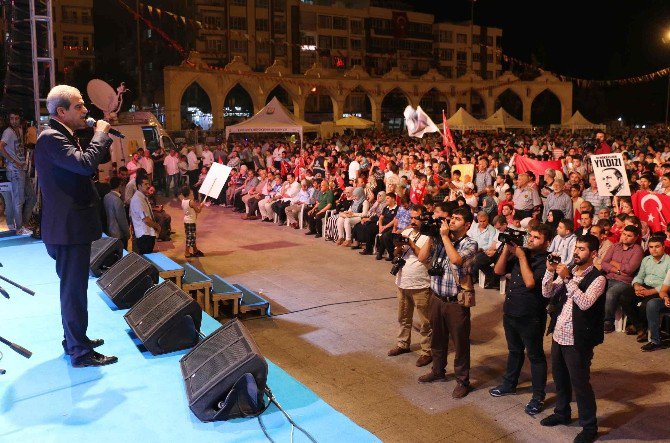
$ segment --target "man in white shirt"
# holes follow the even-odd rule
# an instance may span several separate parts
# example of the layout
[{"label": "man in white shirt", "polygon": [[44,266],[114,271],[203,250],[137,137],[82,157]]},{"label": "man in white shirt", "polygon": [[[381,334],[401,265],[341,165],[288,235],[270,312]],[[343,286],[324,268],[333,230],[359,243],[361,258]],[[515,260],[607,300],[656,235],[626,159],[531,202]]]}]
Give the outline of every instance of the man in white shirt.
[{"label": "man in white shirt", "polygon": [[297,196],[301,189],[301,185],[292,173],[288,173],[287,178],[288,186],[284,190],[279,199],[271,205],[272,209],[277,215],[279,224],[286,224],[286,214],[285,210],[292,202],[291,200]]},{"label": "man in white shirt", "polygon": [[140,154],[139,163],[140,167],[146,171],[148,176],[151,183],[153,183],[154,162],[148,149],[144,150],[138,150],[138,154]]},{"label": "man in white shirt", "polygon": [[179,174],[179,170],[178,166],[179,160],[177,153],[175,149],[171,149],[169,155],[166,156],[163,162],[165,167],[166,179],[166,196],[170,198],[170,193],[173,188],[174,194],[176,197],[178,192]]},{"label": "man in white shirt", "polygon": [[356,153],[353,159],[350,163],[348,169],[348,177],[350,182],[352,186],[355,186],[358,175],[361,168],[360,161],[362,157],[361,153]]},{"label": "man in white shirt", "polygon": [[556,228],[556,234],[548,250],[549,253],[553,255],[559,255],[561,259],[561,263],[567,266],[571,266],[573,261],[573,255],[575,247],[576,237],[574,233],[574,225],[572,220],[568,219],[563,219],[558,224]]},{"label": "man in white shirt", "polygon": [[497,231],[489,222],[488,214],[484,211],[480,211],[477,215],[478,223],[471,226],[467,234],[469,237],[477,242],[479,252],[488,250],[490,248],[497,236]]},{"label": "man in white shirt", "polygon": [[419,333],[421,337],[421,348],[420,355],[416,363],[418,367],[429,365],[432,361],[431,347],[432,331],[430,321],[430,280],[427,265],[418,260],[418,253],[430,238],[420,233],[421,225],[420,217],[425,213],[425,207],[416,204],[410,211],[410,226],[400,234],[406,239],[406,246],[400,246],[396,252],[396,256],[405,260],[405,264],[399,269],[396,275],[396,281],[398,300],[398,315],[399,329],[396,346],[388,351],[388,356],[395,356],[410,352],[411,334],[413,323],[413,315],[415,306],[419,319]]},{"label": "man in white shirt", "polygon": [[189,146],[188,149],[189,151],[187,155],[187,161],[188,165],[187,170],[187,174],[189,178],[189,182],[192,187],[196,182],[197,184],[199,173],[199,165],[197,156],[195,152],[195,146]]},{"label": "man in white shirt", "polygon": [[160,225],[154,220],[150,202],[146,196],[151,185],[147,177],[140,177],[137,190],[132,198],[130,202],[130,217],[132,222],[137,249],[138,254],[147,254],[153,252],[155,241],[161,230]]},{"label": "man in white shirt", "polygon": [[210,167],[214,161],[214,156],[208,145],[205,145],[202,152],[201,159],[202,157],[202,162],[204,167]]}]

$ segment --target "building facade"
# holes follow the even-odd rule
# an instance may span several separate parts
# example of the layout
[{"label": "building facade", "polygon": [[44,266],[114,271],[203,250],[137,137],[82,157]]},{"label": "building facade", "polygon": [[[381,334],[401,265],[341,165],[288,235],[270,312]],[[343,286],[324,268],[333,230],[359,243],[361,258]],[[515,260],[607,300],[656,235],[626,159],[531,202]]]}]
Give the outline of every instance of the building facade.
[{"label": "building facade", "polygon": [[94,30],[92,11],[93,7],[93,0],[54,0],[53,8],[54,55],[57,75],[65,77],[78,65],[84,62],[90,64],[91,73],[94,67],[95,57],[93,44]]}]

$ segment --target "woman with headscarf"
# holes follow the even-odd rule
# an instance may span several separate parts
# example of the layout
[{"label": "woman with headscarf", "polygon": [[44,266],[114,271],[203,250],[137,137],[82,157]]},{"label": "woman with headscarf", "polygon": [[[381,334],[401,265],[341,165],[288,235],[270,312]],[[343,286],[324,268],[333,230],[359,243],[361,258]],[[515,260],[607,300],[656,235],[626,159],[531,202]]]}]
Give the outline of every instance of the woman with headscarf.
[{"label": "woman with headscarf", "polygon": [[324,233],[325,240],[330,241],[336,241],[337,231],[336,223],[339,217],[339,214],[350,209],[353,201],[353,187],[347,187],[337,201],[336,201],[334,213],[327,218]]},{"label": "woman with headscarf", "polygon": [[367,216],[370,206],[370,201],[366,197],[366,193],[363,187],[358,187],[353,190],[353,202],[349,210],[341,213],[339,215],[336,223],[338,236],[337,244],[344,246],[351,246],[352,242],[352,228],[361,221],[361,218]]},{"label": "woman with headscarf", "polygon": [[556,209],[552,209],[554,210],[550,210],[547,216],[546,224],[552,228],[555,234],[558,224],[564,217],[563,211]]},{"label": "woman with headscarf", "polygon": [[360,223],[353,226],[352,233],[352,239],[354,243],[351,249],[361,249],[361,243],[365,243],[369,241],[374,241],[375,235],[370,234],[371,230],[367,229],[369,227],[373,227],[377,225],[378,221],[386,207],[386,192],[380,191],[377,195],[376,201],[372,205],[368,211],[367,215],[361,218]]}]

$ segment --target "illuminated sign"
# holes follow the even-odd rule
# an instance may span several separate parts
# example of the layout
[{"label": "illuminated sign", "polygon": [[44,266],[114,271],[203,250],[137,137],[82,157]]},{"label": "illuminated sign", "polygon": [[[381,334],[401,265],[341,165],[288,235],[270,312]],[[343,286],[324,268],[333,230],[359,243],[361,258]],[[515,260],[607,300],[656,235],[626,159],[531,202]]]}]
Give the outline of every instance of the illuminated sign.
[{"label": "illuminated sign", "polygon": [[315,51],[316,49],[316,45],[301,45],[301,51]]}]

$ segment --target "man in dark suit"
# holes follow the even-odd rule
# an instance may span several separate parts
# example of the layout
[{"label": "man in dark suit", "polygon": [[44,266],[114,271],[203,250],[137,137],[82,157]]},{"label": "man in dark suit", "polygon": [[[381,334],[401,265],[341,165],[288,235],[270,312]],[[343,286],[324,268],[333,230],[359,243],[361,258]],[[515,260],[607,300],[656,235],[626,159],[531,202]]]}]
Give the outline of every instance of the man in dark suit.
[{"label": "man in dark suit", "polygon": [[56,268],[60,281],[61,314],[64,331],[63,349],[71,358],[73,367],[100,366],[115,363],[118,358],[105,356],[92,349],[105,343],[101,339],[91,340],[86,334],[88,324],[87,293],[91,242],[101,237],[101,225],[99,211],[99,198],[91,178],[97,171],[98,164],[109,160],[109,148],[112,142],[108,134],[110,125],[102,120],[97,122],[94,135],[88,147],[83,150],[74,135],[75,130],[85,128],[87,111],[79,90],[65,85],[58,85],[50,91],[47,98],[47,108],[51,117],[48,128],[41,133],[35,148],[35,162],[41,188],[43,204],[41,226],[42,238],[49,254],[56,262]]}]

